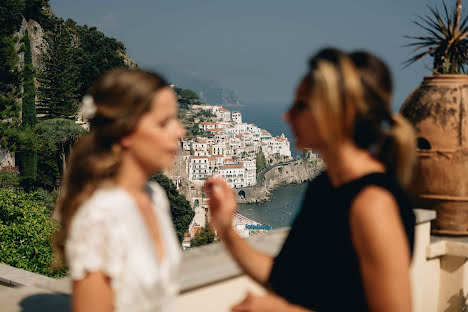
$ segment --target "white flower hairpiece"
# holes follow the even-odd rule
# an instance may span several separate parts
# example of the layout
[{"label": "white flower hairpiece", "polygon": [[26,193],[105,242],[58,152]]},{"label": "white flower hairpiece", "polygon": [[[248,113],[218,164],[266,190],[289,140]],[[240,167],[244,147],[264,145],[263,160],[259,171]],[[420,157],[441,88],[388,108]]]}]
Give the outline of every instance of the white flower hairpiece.
[{"label": "white flower hairpiece", "polygon": [[88,94],[82,98],[82,112],[83,118],[89,119],[93,118],[97,110],[97,107],[92,96]]}]

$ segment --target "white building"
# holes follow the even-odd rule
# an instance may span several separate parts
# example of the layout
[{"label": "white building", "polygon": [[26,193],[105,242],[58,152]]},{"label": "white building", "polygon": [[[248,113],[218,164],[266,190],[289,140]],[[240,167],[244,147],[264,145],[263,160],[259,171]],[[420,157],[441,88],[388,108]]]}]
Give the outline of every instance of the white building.
[{"label": "white building", "polygon": [[226,144],[224,143],[218,143],[211,145],[211,150],[210,148],[211,155],[224,155],[224,151],[226,148]]},{"label": "white building", "polygon": [[184,151],[189,151],[191,150],[191,146],[193,142],[194,141],[188,140],[182,140],[181,143],[183,152]]},{"label": "white building", "polygon": [[209,176],[211,175],[211,172],[209,168],[209,161],[208,156],[191,156],[190,158],[189,169],[189,180],[204,180]]},{"label": "white building", "polygon": [[216,116],[219,121],[231,121],[231,115],[230,111],[220,106],[219,107],[215,114]]},{"label": "white building", "polygon": [[201,151],[208,152],[209,144],[204,140],[198,140],[197,142],[193,142],[191,145],[191,148],[192,152]]},{"label": "white building", "polygon": [[218,176],[224,178],[230,187],[235,188],[243,187],[247,186],[245,175],[245,170],[243,166],[241,165],[231,165],[227,166],[227,165],[223,167],[222,167],[216,172],[213,173],[214,176]]},{"label": "white building", "polygon": [[199,128],[203,129],[205,131],[209,130],[216,129],[218,125],[218,123],[212,122],[202,122],[199,124]]},{"label": "white building", "polygon": [[233,111],[232,114],[232,121],[238,124],[241,124],[242,122],[242,115],[241,113],[237,111]]},{"label": "white building", "polygon": [[261,137],[266,139],[262,139],[261,144],[263,153],[267,156],[271,156],[275,154],[278,154],[285,157],[291,157],[290,143],[288,139],[283,134],[279,137],[269,138],[268,139],[266,134],[262,134],[264,135]]},{"label": "white building", "polygon": [[256,159],[248,159],[246,160],[242,160],[241,163],[242,165],[245,169],[246,186],[252,186],[256,185]]}]

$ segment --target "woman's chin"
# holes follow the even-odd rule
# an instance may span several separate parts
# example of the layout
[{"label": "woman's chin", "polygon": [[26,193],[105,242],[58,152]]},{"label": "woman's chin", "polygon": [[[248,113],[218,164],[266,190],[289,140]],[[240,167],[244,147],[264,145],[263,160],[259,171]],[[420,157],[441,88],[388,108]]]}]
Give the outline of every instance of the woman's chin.
[{"label": "woman's chin", "polygon": [[310,149],[310,147],[309,147],[305,144],[301,143],[303,142],[297,141],[296,140],[295,147],[297,150],[301,150]]}]

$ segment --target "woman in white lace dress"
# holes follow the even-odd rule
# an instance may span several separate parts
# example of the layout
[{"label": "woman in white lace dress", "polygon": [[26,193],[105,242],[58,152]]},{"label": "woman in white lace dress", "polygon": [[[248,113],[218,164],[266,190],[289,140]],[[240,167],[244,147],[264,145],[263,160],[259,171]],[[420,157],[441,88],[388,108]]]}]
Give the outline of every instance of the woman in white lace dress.
[{"label": "woman in white lace dress", "polygon": [[177,102],[174,92],[162,78],[155,74],[139,70],[120,69],[106,73],[96,81],[83,101],[83,112],[90,117],[90,132],[79,140],[73,149],[62,188],[57,210],[62,226],[55,239],[55,245],[58,257],[64,256],[69,266],[73,287],[72,307],[74,311],[170,311],[173,300],[178,291],[175,278],[180,257],[179,245],[171,220],[169,203],[164,190],[156,183],[147,183],[155,172],[172,166],[178,150],[179,142],[185,132],[177,117]]}]

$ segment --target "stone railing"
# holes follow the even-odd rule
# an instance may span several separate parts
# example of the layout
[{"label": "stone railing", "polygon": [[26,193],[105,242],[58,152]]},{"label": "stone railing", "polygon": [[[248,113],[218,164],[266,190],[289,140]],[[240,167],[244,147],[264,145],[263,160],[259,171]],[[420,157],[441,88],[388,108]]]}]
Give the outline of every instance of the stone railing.
[{"label": "stone railing", "polygon": [[[415,249],[411,271],[414,309],[415,312],[430,312],[441,311],[448,312],[463,311],[468,290],[468,238],[430,237],[430,221],[436,217],[433,211],[416,209],[417,223],[415,231]],[[197,248],[184,252],[180,277],[181,293],[177,300],[175,311],[190,311],[221,312],[230,311],[231,306],[242,299],[247,291],[260,294],[265,293],[263,288],[244,275],[219,242],[206,246]],[[1,311],[67,311],[70,306],[70,283],[67,278],[56,280],[0,264],[0,295]],[[261,251],[274,255],[278,252],[288,232],[287,228],[254,235],[248,239],[249,243]]]}]

